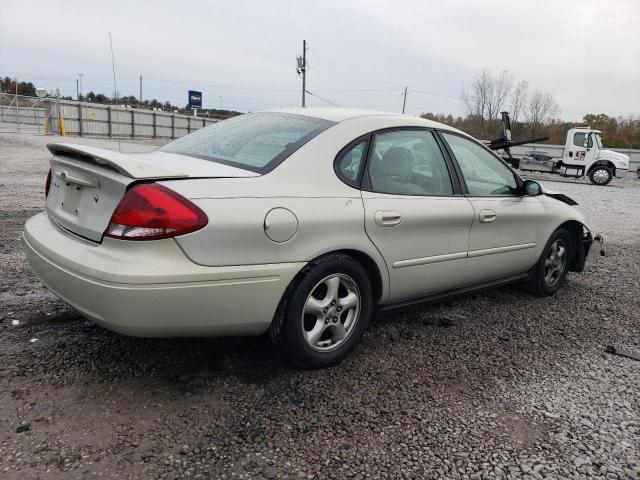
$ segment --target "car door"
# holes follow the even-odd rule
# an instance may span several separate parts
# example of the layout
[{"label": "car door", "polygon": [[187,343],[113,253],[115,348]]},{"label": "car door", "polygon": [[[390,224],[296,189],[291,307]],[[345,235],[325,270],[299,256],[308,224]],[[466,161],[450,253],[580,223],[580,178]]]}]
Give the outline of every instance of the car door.
[{"label": "car door", "polygon": [[362,197],[364,202],[366,232],[383,256],[388,268],[390,279],[390,302],[414,298],[455,288],[461,285],[466,275],[466,263],[469,229],[473,221],[473,209],[469,202],[461,193],[456,177],[451,175],[451,165],[443,153],[433,132],[427,129],[397,129],[378,132],[372,135],[368,153],[367,167],[363,179]]},{"label": "car door", "polygon": [[441,132],[442,138],[447,142],[451,153],[459,168],[466,194],[474,210],[474,219],[470,229],[468,257],[468,281],[474,283],[495,280],[528,271],[536,262],[536,235],[545,220],[544,207],[538,198],[523,195],[516,175],[505,163],[484,146],[464,136],[449,132]]},{"label": "car door", "polygon": [[582,166],[589,165],[593,160],[594,153],[592,136],[586,131],[578,131],[574,133],[572,141],[568,146],[568,154],[569,158],[565,159],[565,163],[578,166]]}]

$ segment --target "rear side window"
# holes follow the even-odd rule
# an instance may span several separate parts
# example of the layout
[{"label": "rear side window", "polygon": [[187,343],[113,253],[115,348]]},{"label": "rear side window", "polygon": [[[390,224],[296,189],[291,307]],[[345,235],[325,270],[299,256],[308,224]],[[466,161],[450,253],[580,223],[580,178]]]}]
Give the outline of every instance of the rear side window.
[{"label": "rear side window", "polygon": [[453,194],[453,190],[450,175],[443,155],[432,133],[427,130],[398,130],[376,134],[371,147],[372,151],[368,169],[371,189],[376,192],[390,194],[427,196],[447,196]]},{"label": "rear side window", "polygon": [[336,171],[339,177],[346,183],[357,188],[359,174],[364,161],[364,157],[366,152],[367,140],[363,140],[348,148],[338,157],[336,165]]},{"label": "rear side window", "polygon": [[174,141],[161,148],[162,151],[190,156],[261,173],[266,173],[270,171],[310,140],[333,125],[335,123],[326,120],[300,115],[277,113],[250,113],[217,123]]}]

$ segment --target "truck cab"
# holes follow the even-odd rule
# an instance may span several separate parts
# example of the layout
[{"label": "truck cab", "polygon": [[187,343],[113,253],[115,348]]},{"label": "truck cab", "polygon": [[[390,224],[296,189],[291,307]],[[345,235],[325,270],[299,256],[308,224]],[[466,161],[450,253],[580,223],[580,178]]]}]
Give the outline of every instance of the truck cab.
[{"label": "truck cab", "polygon": [[587,127],[576,127],[568,131],[562,158],[557,166],[560,174],[566,176],[574,176],[579,177],[588,176],[591,182],[598,185],[606,185],[615,177],[624,177],[628,171],[629,157],[625,155],[604,148],[601,139],[601,131],[591,129]]}]

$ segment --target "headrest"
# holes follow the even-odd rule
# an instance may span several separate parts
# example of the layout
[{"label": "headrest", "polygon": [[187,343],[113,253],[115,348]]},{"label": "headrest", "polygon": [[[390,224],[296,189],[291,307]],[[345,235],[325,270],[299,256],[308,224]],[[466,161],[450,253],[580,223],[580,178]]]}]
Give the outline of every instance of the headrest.
[{"label": "headrest", "polygon": [[413,172],[414,164],[414,157],[409,149],[402,147],[393,147],[385,152],[381,160],[382,174],[386,176],[406,176]]}]

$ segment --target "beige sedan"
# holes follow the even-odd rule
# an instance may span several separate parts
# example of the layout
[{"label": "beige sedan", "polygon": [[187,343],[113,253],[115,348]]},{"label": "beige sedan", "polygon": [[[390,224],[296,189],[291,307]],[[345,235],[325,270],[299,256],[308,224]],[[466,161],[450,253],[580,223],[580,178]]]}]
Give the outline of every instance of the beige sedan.
[{"label": "beige sedan", "polygon": [[107,328],[130,335],[151,336],[259,335],[266,332],[287,357],[304,367],[320,367],[341,361],[360,342],[374,310],[393,308],[515,282],[540,295],[553,295],[563,284],[568,271],[586,270],[601,250],[601,238],[590,232],[571,198],[543,190],[537,182],[522,180],[510,167],[478,141],[450,127],[411,116],[365,111],[308,108],[251,113],[218,123],[177,140],[152,153],[129,155],[73,144],[53,144],[45,211],[26,221],[24,237],[31,266],[45,285],[86,317]]}]

